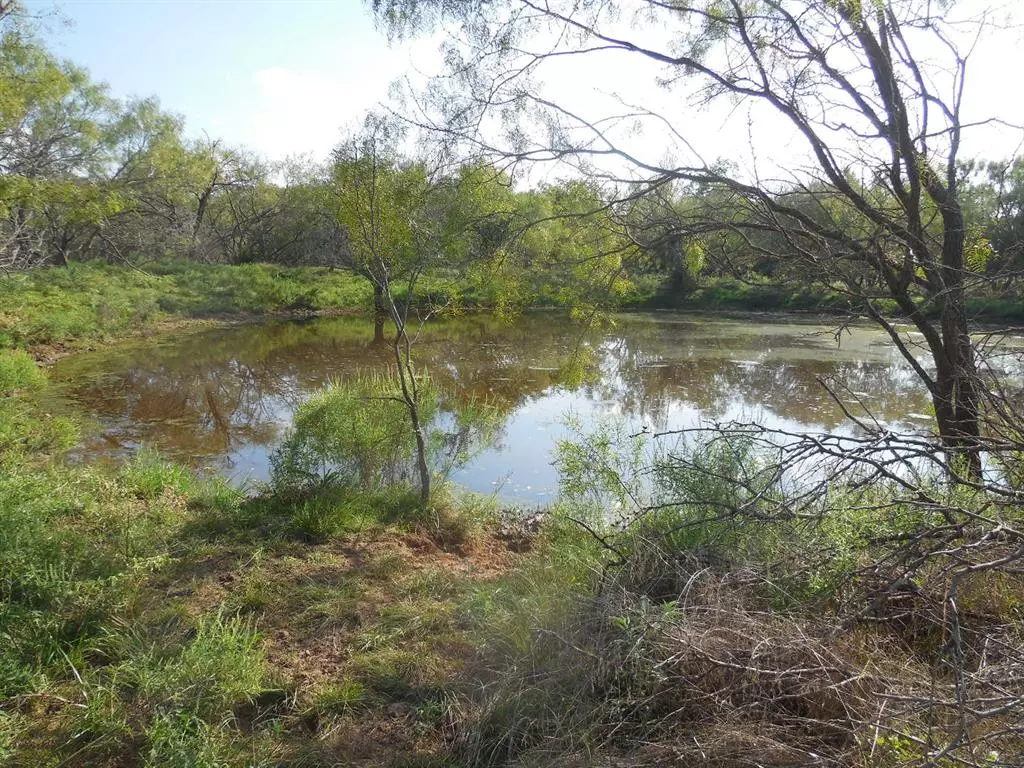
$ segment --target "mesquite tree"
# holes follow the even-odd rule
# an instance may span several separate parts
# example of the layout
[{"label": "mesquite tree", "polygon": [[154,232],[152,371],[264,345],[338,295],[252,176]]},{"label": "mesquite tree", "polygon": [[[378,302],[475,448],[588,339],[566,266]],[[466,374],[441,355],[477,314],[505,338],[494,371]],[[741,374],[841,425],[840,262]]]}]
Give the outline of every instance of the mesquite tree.
[{"label": "mesquite tree", "polygon": [[[950,21],[950,5],[917,0],[517,0],[373,0],[378,17],[396,36],[444,24],[457,41],[448,50],[449,70],[416,97],[414,119],[462,148],[525,162],[557,160],[606,183],[610,204],[676,183],[697,184],[717,202],[675,222],[680,236],[699,238],[711,259],[719,242],[784,263],[791,274],[826,281],[882,326],[931,394],[938,434],[969,476],[978,476],[983,390],[965,306],[965,292],[983,272],[988,243],[965,225],[958,159],[964,130],[972,126],[961,116],[970,46],[978,41]],[[785,182],[700,157],[670,106],[684,101],[692,111],[742,104],[782,124],[802,142],[810,166],[791,171]],[[549,94],[543,73],[580,58],[654,71],[667,97],[655,106],[622,103],[621,109],[576,107]],[[914,342],[882,313],[892,302],[922,338],[927,362],[918,361]],[[636,127],[653,130],[659,141],[635,141]],[[575,67],[574,77],[600,77],[601,68]],[[506,130],[495,129],[492,113],[500,113]],[[785,150],[762,138],[769,150]]]},{"label": "mesquite tree", "polygon": [[[431,490],[431,474],[427,459],[426,429],[421,414],[421,389],[412,360],[409,314],[416,285],[434,254],[428,237],[433,228],[429,218],[430,180],[423,165],[401,162],[398,151],[399,131],[386,119],[370,115],[361,131],[342,143],[335,151],[330,184],[339,221],[345,228],[354,271],[367,279],[373,285],[377,315],[385,313],[394,326],[392,347],[400,389],[400,400],[406,406],[416,445],[416,461],[422,504],[428,504]],[[395,290],[400,286],[405,288],[405,301],[395,296]]]}]

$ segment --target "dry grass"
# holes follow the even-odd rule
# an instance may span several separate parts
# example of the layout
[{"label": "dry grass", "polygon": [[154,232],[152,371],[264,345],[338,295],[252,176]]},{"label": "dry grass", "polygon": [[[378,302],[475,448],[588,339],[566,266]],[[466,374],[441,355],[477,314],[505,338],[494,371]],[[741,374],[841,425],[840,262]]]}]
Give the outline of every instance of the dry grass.
[{"label": "dry grass", "polygon": [[[931,641],[936,629],[925,594],[912,597],[921,604],[887,616],[842,619],[833,611],[779,611],[772,601],[772,590],[761,572],[714,568],[693,558],[681,558],[657,583],[657,597],[634,590],[638,581],[651,587],[649,564],[617,574],[602,592],[558,624],[536,629],[528,654],[491,658],[476,696],[466,700],[450,735],[462,765],[571,766],[687,765],[744,768],[759,766],[902,766],[1024,766],[1020,701],[1024,692],[1020,638],[1011,637],[1012,624],[995,624],[993,614],[972,616],[975,641],[984,640],[957,674],[948,660],[949,650]],[[977,596],[975,604],[1009,599]],[[679,586],[673,597],[666,594],[668,582]]]}]

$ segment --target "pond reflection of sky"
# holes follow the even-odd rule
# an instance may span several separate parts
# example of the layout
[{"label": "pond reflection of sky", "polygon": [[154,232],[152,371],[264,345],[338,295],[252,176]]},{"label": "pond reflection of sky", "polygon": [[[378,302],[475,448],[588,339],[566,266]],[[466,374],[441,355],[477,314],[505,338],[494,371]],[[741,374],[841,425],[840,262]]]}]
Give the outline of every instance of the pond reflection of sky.
[{"label": "pond reflection of sky", "polygon": [[[613,327],[585,333],[554,314],[525,315],[509,325],[478,315],[446,321],[426,329],[413,354],[444,391],[489,400],[505,418],[494,444],[477,452],[469,463],[451,474],[452,480],[469,489],[528,504],[548,503],[557,492],[558,475],[551,463],[555,442],[572,435],[564,420],[571,412],[585,428],[607,418],[621,420],[628,431],[681,429],[712,421],[743,420],[792,431],[849,431],[843,415],[819,380],[832,379],[845,385],[844,400],[859,398],[881,422],[900,428],[927,429],[930,406],[922,386],[882,333],[870,327],[855,327],[837,341],[830,325],[762,319],[735,320],[658,313],[619,317]],[[305,397],[328,382],[390,365],[391,349],[373,343],[372,324],[361,318],[334,318],[309,322],[240,326],[115,347],[68,358],[55,365],[52,373],[70,404],[94,418],[97,428],[78,452],[85,458],[128,455],[142,445],[151,445],[172,458],[228,475],[238,482],[267,480],[271,453],[289,427],[294,410]],[[594,374],[572,385],[564,367],[577,347],[593,349]]]}]

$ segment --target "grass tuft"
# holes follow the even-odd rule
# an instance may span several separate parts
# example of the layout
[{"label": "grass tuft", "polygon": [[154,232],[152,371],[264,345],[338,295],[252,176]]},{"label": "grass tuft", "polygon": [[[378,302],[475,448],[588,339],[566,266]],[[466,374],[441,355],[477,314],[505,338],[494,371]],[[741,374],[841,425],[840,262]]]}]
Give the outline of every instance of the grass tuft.
[{"label": "grass tuft", "polygon": [[46,378],[33,359],[26,352],[19,350],[0,350],[0,396],[8,397],[18,393],[33,392],[43,389],[46,384]]}]

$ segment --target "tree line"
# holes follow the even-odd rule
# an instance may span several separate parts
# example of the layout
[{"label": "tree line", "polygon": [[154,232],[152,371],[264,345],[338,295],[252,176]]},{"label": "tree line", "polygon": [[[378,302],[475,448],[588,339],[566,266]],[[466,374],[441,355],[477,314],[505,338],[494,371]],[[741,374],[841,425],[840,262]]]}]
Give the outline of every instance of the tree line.
[{"label": "tree line", "polygon": [[[219,263],[265,262],[353,267],[351,194],[343,188],[357,176],[350,149],[368,134],[346,138],[324,162],[300,159],[272,162],[217,138],[189,136],[182,118],[163,109],[155,97],[117,100],[82,67],[57,57],[40,42],[29,23],[8,4],[0,30],[0,192],[0,269],[14,270],[93,259],[136,264],[167,257]],[[392,145],[390,163],[403,166],[394,183],[410,185],[401,217],[423,220],[428,207],[444,220],[448,241],[434,246],[441,263],[464,269],[467,256],[479,257],[493,270],[498,255],[505,275],[547,281],[553,295],[585,282],[595,297],[620,288],[629,276],[656,275],[670,294],[686,295],[701,272],[783,280],[794,255],[785,238],[741,226],[757,214],[714,185],[676,180],[636,191],[582,176],[523,190],[498,166],[485,162],[440,170],[406,157]],[[974,267],[1011,285],[1024,266],[1024,159],[963,162],[958,167]],[[849,202],[823,189],[794,187],[773,194],[795,212],[817,220],[856,216],[840,209]],[[701,228],[709,210],[730,211],[730,230]],[[430,201],[412,190],[419,184],[435,191]],[[879,189],[864,189],[865,196],[877,196]]]}]

